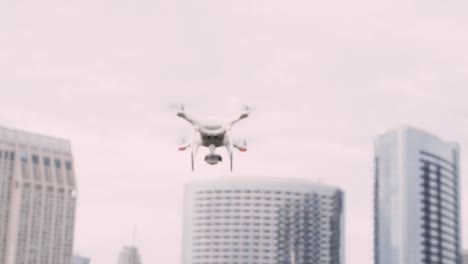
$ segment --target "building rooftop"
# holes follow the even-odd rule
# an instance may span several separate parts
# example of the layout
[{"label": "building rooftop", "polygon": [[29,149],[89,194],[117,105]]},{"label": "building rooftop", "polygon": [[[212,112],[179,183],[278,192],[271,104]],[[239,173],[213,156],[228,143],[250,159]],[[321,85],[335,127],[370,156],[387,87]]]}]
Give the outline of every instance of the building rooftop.
[{"label": "building rooftop", "polygon": [[457,143],[445,140],[440,137],[439,136],[427,131],[420,128],[415,127],[410,125],[403,125],[389,130],[379,136],[384,136],[390,134],[399,132],[404,131],[404,132],[409,131],[420,134],[425,136],[434,138],[440,141],[449,143],[453,144],[457,144]]},{"label": "building rooftop", "polygon": [[28,132],[4,127],[0,126],[0,143],[12,144],[13,145],[18,145],[26,147],[36,147],[45,150],[55,151],[59,152],[70,153],[71,151],[71,144],[69,140],[62,139]]},{"label": "building rooftop", "polygon": [[308,189],[312,188],[318,191],[331,192],[339,191],[342,192],[340,188],[332,185],[324,184],[312,180],[308,180],[296,178],[284,177],[255,176],[243,176],[240,175],[236,176],[227,176],[218,178],[194,180],[187,184],[186,186],[204,186],[213,184],[219,187],[223,186],[227,188],[231,187],[234,185],[242,185],[245,187],[253,185],[263,185],[268,188],[271,187],[287,187],[296,186],[297,188],[301,188]]}]

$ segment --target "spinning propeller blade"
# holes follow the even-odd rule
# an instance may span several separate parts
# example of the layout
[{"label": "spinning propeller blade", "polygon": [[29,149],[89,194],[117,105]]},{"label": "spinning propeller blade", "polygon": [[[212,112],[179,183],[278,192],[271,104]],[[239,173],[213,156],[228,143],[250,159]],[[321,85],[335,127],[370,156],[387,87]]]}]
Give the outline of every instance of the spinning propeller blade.
[{"label": "spinning propeller blade", "polygon": [[179,144],[178,148],[180,151],[184,151],[185,150],[191,146],[191,143],[189,142],[183,142],[185,143]]},{"label": "spinning propeller blade", "polygon": [[244,138],[243,140],[238,141],[234,143],[234,147],[238,149],[242,152],[246,152],[247,150],[247,142]]}]

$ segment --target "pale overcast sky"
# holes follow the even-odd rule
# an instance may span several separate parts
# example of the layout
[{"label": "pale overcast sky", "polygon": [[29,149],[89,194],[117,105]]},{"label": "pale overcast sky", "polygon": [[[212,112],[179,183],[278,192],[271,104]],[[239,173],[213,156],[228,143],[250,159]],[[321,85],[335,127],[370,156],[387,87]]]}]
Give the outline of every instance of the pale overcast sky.
[{"label": "pale overcast sky", "polygon": [[[402,124],[410,124],[461,144],[463,189],[468,190],[467,172],[468,158],[464,153],[468,145],[468,2],[464,0],[438,1],[432,0],[356,1],[262,0],[90,0],[70,1],[48,0],[2,0],[0,7],[0,125],[66,138],[72,141],[79,187],[75,250],[92,258],[92,263],[114,264],[123,245],[130,243],[133,226],[138,226],[137,244],[142,254],[144,263],[180,263],[183,184],[191,180],[228,174],[227,163],[214,167],[204,164],[201,157],[196,174],[191,174],[189,154],[176,151],[179,136],[191,135],[189,126],[167,109],[170,103],[185,102],[189,111],[202,116],[221,116],[234,113],[246,102],[257,108],[250,118],[239,123],[233,133],[249,140],[248,153],[236,153],[235,174],[293,177],[300,177],[341,187],[346,193],[346,263],[372,264],[372,234],[373,140],[378,135]],[[467,195],[462,195],[464,215],[468,212]],[[468,240],[468,227],[464,227],[463,239]]]}]

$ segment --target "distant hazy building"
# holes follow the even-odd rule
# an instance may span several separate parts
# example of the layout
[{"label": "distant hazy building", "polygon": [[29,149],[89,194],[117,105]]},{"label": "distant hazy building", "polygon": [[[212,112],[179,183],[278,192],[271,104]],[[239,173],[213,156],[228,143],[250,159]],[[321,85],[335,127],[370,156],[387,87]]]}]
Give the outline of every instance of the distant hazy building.
[{"label": "distant hazy building", "polygon": [[77,255],[73,257],[73,264],[90,264],[90,259],[82,256]]},{"label": "distant hazy building", "polygon": [[406,127],[385,134],[377,139],[375,146],[375,264],[460,264],[460,211],[459,172],[459,148],[457,144],[446,142],[428,133],[412,128]]},{"label": "distant hazy building", "polygon": [[0,264],[58,264],[71,263],[72,259],[76,197],[75,175],[73,169],[73,159],[69,141],[0,127]]},{"label": "distant hazy building", "polygon": [[119,256],[118,260],[118,264],[142,264],[141,259],[141,257],[136,247],[130,246],[132,247],[124,247]]},{"label": "distant hazy building", "polygon": [[185,192],[184,229],[182,264],[248,263],[269,264],[284,263],[299,264],[344,264],[344,234],[343,193],[337,188],[313,184],[306,181],[271,179],[266,178],[244,179],[237,178],[198,182],[187,185]]},{"label": "distant hazy building", "polygon": [[463,264],[468,264],[468,250],[464,250],[462,254],[463,262]]}]

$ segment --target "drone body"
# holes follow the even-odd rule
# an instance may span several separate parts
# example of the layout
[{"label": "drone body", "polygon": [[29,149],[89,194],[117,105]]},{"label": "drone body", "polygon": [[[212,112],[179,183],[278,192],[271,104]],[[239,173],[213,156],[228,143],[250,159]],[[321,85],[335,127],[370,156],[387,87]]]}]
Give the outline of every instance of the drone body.
[{"label": "drone body", "polygon": [[246,141],[236,142],[235,143],[231,135],[231,129],[235,123],[249,116],[249,110],[247,107],[238,115],[224,122],[209,124],[203,123],[198,120],[184,111],[184,107],[180,105],[177,114],[178,116],[188,121],[193,127],[195,131],[191,141],[184,142],[179,146],[179,150],[183,151],[190,147],[191,147],[191,152],[192,172],[194,169],[195,159],[199,146],[206,147],[209,149],[209,154],[205,156],[205,160],[208,164],[215,165],[222,161],[222,157],[218,154],[215,153],[216,149],[220,147],[225,147],[228,153],[230,161],[230,169],[233,170],[233,154],[234,148],[236,148],[243,152],[247,151]]}]

